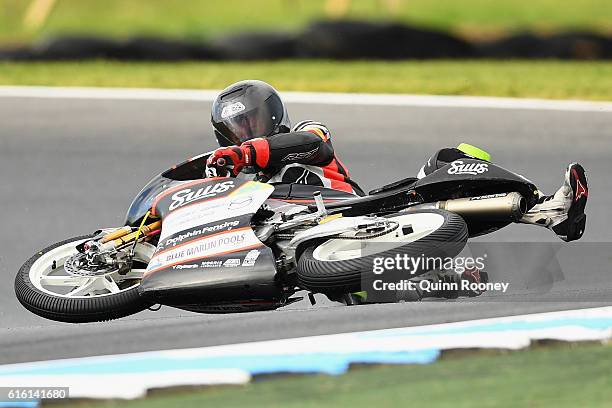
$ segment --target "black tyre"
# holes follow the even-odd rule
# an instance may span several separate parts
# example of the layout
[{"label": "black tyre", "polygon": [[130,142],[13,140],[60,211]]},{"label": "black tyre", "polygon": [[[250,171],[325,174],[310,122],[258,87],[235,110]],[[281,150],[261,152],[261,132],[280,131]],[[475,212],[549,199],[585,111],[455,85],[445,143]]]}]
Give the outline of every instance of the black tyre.
[{"label": "black tyre", "polygon": [[[362,280],[367,276],[372,276],[374,258],[381,257],[393,257],[398,254],[416,258],[421,256],[435,258],[453,257],[460,253],[468,239],[468,231],[466,223],[461,216],[447,211],[434,209],[415,211],[411,213],[397,213],[386,217],[406,223],[410,220],[406,215],[431,214],[425,218],[421,216],[421,220],[428,217],[435,217],[436,221],[435,225],[426,235],[401,245],[401,237],[397,238],[399,243],[396,247],[375,253],[371,253],[366,256],[348,259],[332,260],[316,255],[326,251],[319,251],[325,245],[332,245],[329,241],[340,241],[334,239],[314,243],[303,251],[298,261],[296,272],[300,285],[314,292],[333,293],[348,293],[362,290]],[[428,268],[421,268],[415,276],[427,272]],[[406,240],[410,240],[411,227],[406,236]],[[404,228],[401,224],[399,230]]]},{"label": "black tyre", "polygon": [[[143,299],[138,293],[139,282],[135,280],[120,284],[125,286],[117,293],[110,293],[99,296],[86,296],[70,297],[60,294],[55,295],[36,286],[32,281],[32,277],[37,269],[46,267],[41,257],[47,255],[52,256],[54,250],[58,252],[62,251],[67,252],[78,243],[93,236],[86,235],[68,239],[43,249],[29,259],[20,269],[15,280],[15,291],[17,298],[24,307],[33,313],[45,318],[57,321],[73,323],[79,323],[111,320],[127,316],[141,311],[151,306],[150,302]],[[70,279],[69,274],[65,277]]]}]

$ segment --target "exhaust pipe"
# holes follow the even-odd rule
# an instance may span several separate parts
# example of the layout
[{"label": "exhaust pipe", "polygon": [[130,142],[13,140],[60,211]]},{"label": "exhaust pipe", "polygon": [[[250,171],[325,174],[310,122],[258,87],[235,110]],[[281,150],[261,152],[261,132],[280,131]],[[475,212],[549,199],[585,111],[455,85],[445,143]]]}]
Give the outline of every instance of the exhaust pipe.
[{"label": "exhaust pipe", "polygon": [[409,209],[435,208],[442,209],[461,215],[465,218],[495,221],[516,221],[520,220],[527,210],[526,206],[526,202],[523,196],[517,192],[495,194],[441,201],[433,203],[414,206]]}]

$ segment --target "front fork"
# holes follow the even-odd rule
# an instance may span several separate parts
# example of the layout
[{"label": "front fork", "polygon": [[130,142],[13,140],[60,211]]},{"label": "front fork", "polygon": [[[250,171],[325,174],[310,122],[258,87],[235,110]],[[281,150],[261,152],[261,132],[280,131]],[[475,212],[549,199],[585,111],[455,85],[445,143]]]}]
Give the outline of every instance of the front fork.
[{"label": "front fork", "polygon": [[100,240],[102,250],[109,250],[115,249],[117,250],[125,248],[129,244],[133,244],[135,241],[140,242],[157,235],[161,232],[161,219],[150,224],[141,226],[138,230],[134,231],[132,227],[124,227],[104,235]]},{"label": "front fork", "polygon": [[[130,272],[135,247],[138,243],[148,241],[161,233],[161,221],[159,220],[146,225],[142,224],[138,229],[128,226],[122,227],[97,236],[92,239],[77,246],[77,250],[86,255],[87,262],[91,265],[118,265],[120,273]],[[123,251],[131,247],[129,251]]]}]

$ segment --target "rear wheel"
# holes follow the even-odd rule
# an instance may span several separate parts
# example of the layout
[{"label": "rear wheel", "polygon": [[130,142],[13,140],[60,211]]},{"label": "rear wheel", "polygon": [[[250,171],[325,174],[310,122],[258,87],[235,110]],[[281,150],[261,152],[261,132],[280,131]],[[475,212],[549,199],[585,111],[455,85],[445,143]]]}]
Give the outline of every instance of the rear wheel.
[{"label": "rear wheel", "polygon": [[[305,249],[298,260],[297,273],[299,283],[304,287],[314,292],[333,293],[348,293],[362,290],[362,278],[372,274],[374,258],[394,258],[397,254],[414,258],[420,257],[437,258],[453,257],[460,253],[468,238],[467,225],[461,216],[444,210],[420,210],[409,213],[397,213],[385,218],[399,224],[398,228],[372,239],[342,239],[334,238],[314,243]],[[416,275],[427,272],[428,268],[421,268]]]},{"label": "rear wheel", "polygon": [[155,249],[153,245],[142,243],[137,245],[133,261],[133,267],[127,274],[121,275],[116,271],[112,270],[95,275],[79,274],[63,264],[78,252],[75,246],[93,237],[88,235],[73,238],[57,243],[40,251],[28,260],[20,269],[15,280],[15,290],[17,298],[25,308],[42,317],[52,320],[75,323],[112,320],[136,313],[150,307],[151,303],[140,297],[138,288],[147,265]]}]

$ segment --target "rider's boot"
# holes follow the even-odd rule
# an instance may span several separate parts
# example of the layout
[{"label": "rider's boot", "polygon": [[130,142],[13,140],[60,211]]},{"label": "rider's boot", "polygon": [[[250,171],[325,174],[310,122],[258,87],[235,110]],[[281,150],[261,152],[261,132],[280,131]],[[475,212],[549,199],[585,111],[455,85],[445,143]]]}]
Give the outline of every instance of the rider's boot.
[{"label": "rider's boot", "polygon": [[361,292],[356,292],[343,295],[343,301],[347,306],[365,304],[367,301],[367,292],[365,291],[359,291]]},{"label": "rider's boot", "polygon": [[520,221],[525,223],[543,226],[549,228],[554,232],[563,240],[568,242],[579,239],[584,233],[586,221],[586,216],[584,212],[588,197],[588,188],[586,175],[582,166],[577,163],[572,163],[566,169],[564,182],[554,195],[548,196],[541,196],[538,203],[524,215]]},{"label": "rider's boot", "polygon": [[431,271],[413,280],[417,281],[420,279],[424,279],[428,280],[432,283],[445,284],[450,284],[447,289],[426,292],[420,291],[420,299],[430,297],[439,298],[454,299],[460,297],[474,297],[479,296],[485,292],[476,285],[464,285],[461,283],[466,282],[470,284],[475,284],[488,283],[488,273],[475,268],[465,270],[460,274],[452,270]]},{"label": "rider's boot", "polygon": [[461,282],[466,282],[470,284],[475,284],[488,283],[488,275],[487,273],[476,268],[471,269],[467,269],[460,274],[453,271],[447,271],[440,276],[443,282],[452,282],[456,284],[457,289],[456,293],[452,293],[453,291],[445,293],[440,293],[441,297],[451,298],[462,297],[474,297],[482,295],[485,291],[480,289],[471,287],[469,284],[466,290]]},{"label": "rider's boot", "polygon": [[[469,282],[471,284],[479,284],[483,283],[486,284],[489,280],[488,273],[480,270],[476,268],[466,269],[461,275],[461,280]],[[481,289],[476,286],[469,285],[467,289],[461,289],[459,295],[459,296],[470,297],[474,297],[479,296],[483,294],[485,290]]]},{"label": "rider's boot", "polygon": [[362,291],[360,292],[349,293],[343,294],[326,294],[326,296],[330,301],[342,303],[348,306],[359,305],[367,303],[367,291]]}]

